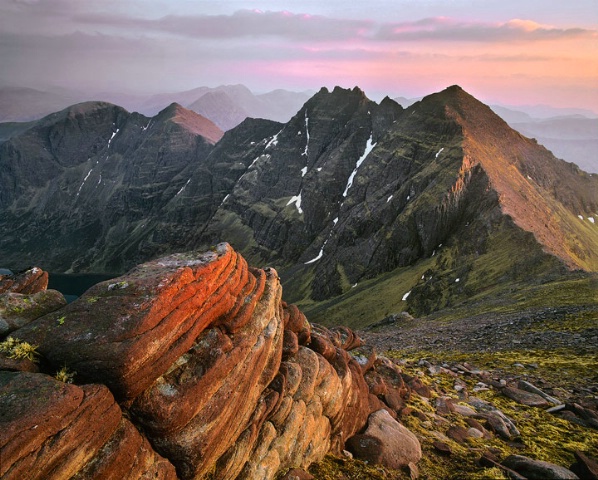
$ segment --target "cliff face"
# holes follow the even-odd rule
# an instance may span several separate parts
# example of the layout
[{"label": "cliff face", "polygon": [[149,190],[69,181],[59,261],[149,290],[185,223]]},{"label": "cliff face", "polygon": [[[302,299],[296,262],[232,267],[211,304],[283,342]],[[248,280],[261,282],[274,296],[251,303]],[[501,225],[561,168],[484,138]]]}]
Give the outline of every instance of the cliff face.
[{"label": "cliff face", "polygon": [[[573,270],[598,271],[598,178],[556,158],[543,147],[517,133],[484,105],[455,85],[404,109],[390,99],[372,103],[359,88],[318,91],[287,124],[250,118],[220,137],[218,129],[206,119],[175,104],[149,119],[108,104],[83,104],[46,118],[0,146],[0,181],[8,187],[0,192],[0,249],[5,266],[20,270],[25,260],[57,271],[121,273],[137,263],[169,253],[207,247],[226,239],[251,263],[273,265],[282,277],[288,300],[317,309],[362,285],[402,269],[412,269],[396,283],[403,285],[393,297],[411,292],[405,305],[419,315],[487,291],[488,285],[551,278]],[[398,307],[387,298],[379,298],[388,314]]]},{"label": "cliff face", "polygon": [[[273,478],[279,471],[292,467],[306,468],[329,452],[341,452],[347,440],[364,427],[371,413],[385,407],[394,417],[407,390],[388,386],[383,393],[395,392],[393,409],[371,393],[362,367],[347,351],[362,343],[347,327],[331,330],[311,325],[297,308],[282,301],[280,281],[274,269],[252,269],[228,244],[222,244],[203,254],[178,254],[140,265],[123,277],[96,285],[75,302],[35,320],[10,334],[19,342],[37,346],[42,372],[63,370],[62,381],[74,373],[77,385],[66,384],[43,373],[27,372],[24,366],[5,365],[0,373],[0,401],[4,428],[0,431],[1,478],[18,479],[26,471],[29,478],[112,478],[130,471],[130,478],[153,476],[160,478]],[[404,463],[418,461],[418,444]],[[377,377],[377,389],[384,381]]]},{"label": "cliff face", "polygon": [[[87,269],[121,273],[132,265],[123,266],[126,258],[136,264],[144,255],[144,243],[151,243],[153,231],[145,229],[148,217],[153,217],[185,187],[186,178],[180,176],[181,172],[192,163],[197,169],[223,133],[208,120],[175,104],[167,108],[151,119],[110,104],[101,102],[89,102],[76,105],[38,121],[22,135],[14,137],[0,146],[0,182],[3,186],[0,196],[0,221],[7,229],[0,246],[4,261],[15,265],[17,270],[32,264],[44,263],[45,268],[76,271]],[[53,252],[52,259],[42,260],[49,245]],[[24,266],[18,259],[23,249],[28,251]],[[102,261],[97,260],[99,250]]]}]

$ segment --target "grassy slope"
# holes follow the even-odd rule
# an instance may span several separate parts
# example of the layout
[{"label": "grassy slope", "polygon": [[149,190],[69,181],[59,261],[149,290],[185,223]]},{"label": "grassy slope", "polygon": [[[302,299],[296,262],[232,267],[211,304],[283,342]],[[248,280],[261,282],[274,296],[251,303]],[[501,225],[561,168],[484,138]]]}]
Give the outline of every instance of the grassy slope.
[{"label": "grassy slope", "polygon": [[[299,305],[311,321],[330,325],[343,324],[358,329],[374,323],[393,313],[408,311],[417,316],[423,316],[435,310],[434,318],[462,318],[485,312],[512,312],[532,307],[598,304],[598,275],[579,272],[567,272],[555,258],[542,252],[531,235],[520,231],[505,219],[494,230],[485,242],[485,252],[468,252],[465,232],[440,249],[434,256],[424,259],[409,267],[400,268],[359,284],[339,297],[320,303],[307,300],[299,301]],[[407,292],[411,292],[406,301],[402,299]],[[472,232],[476,226],[471,225]]]}]

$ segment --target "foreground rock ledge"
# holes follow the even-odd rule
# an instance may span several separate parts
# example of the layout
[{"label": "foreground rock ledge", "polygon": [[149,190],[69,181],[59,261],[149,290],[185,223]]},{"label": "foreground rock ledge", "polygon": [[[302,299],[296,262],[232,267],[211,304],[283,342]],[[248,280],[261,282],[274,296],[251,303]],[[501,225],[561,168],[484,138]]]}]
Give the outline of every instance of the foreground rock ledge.
[{"label": "foreground rock ledge", "polygon": [[[306,468],[330,452],[341,453],[348,439],[364,429],[371,413],[384,408],[394,417],[397,412],[373,394],[363,372],[375,368],[374,358],[363,368],[347,351],[363,343],[349,328],[328,329],[310,324],[297,308],[282,301],[282,289],[275,269],[253,269],[227,244],[221,244],[207,253],[174,255],[141,265],[122,277],[96,285],[76,301],[11,333],[13,337],[39,347],[41,372],[53,373],[64,367],[76,374],[77,386],[60,382],[45,373],[0,372],[0,454],[2,461],[0,476],[7,479],[34,478],[150,478],[271,479],[286,468]],[[408,448],[419,450],[415,436]]]}]

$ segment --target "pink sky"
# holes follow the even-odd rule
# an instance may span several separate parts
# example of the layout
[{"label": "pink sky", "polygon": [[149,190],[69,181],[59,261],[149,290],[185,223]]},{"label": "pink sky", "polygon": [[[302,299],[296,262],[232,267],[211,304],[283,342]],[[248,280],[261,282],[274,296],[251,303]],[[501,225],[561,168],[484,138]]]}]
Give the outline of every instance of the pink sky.
[{"label": "pink sky", "polygon": [[598,11],[594,0],[517,0],[425,0],[373,0],[366,2],[326,1],[187,1],[167,2],[163,0],[0,0],[0,83],[42,87],[50,85],[93,91],[163,92],[190,89],[198,86],[242,83],[258,92],[281,88],[294,90],[360,86],[373,98],[424,95],[457,83],[483,101],[510,104],[549,104],[554,106],[588,108],[598,112]]}]

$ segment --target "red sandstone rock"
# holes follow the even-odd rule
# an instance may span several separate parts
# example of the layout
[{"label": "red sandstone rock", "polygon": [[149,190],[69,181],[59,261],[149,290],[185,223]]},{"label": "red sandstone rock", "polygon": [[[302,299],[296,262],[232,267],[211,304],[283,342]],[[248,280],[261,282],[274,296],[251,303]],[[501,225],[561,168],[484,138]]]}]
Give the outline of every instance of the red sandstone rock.
[{"label": "red sandstone rock", "polygon": [[63,383],[43,374],[0,372],[0,476],[4,479],[45,479],[75,478],[88,479],[123,478],[138,478],[146,474],[152,474],[152,478],[171,479],[176,478],[173,466],[154,452],[149,444],[128,421],[122,418],[121,411],[107,387],[99,385],[86,385],[81,387]]},{"label": "red sandstone rock", "polygon": [[261,397],[266,388],[277,374],[282,354],[283,324],[280,306],[281,290],[277,275],[271,273],[266,281],[255,307],[242,323],[235,324],[235,334],[230,335],[215,327],[205,330],[198,338],[194,346],[132,403],[131,410],[140,421],[153,444],[168,457],[175,459],[180,475],[187,479],[205,474],[250,425],[256,422],[255,416],[265,416],[259,405],[266,400]]},{"label": "red sandstone rock", "polygon": [[44,315],[55,311],[65,306],[67,302],[62,294],[55,290],[42,290],[32,294],[26,294],[9,292],[0,294],[0,336],[5,335],[19,328]]},{"label": "red sandstone rock", "polygon": [[[105,382],[145,436],[135,435],[138,431],[120,415],[120,410],[104,386],[60,386],[81,396],[90,391],[106,394],[114,408],[104,421],[86,420],[88,425],[100,423],[101,439],[94,443],[91,454],[68,474],[84,478],[119,478],[125,475],[116,466],[123,465],[135,474],[170,479],[173,463],[180,478],[248,478],[273,479],[280,470],[292,467],[307,469],[312,462],[320,460],[329,452],[341,453],[347,439],[363,428],[372,409],[388,408],[389,416],[397,414],[370,393],[360,365],[345,351],[361,344],[361,340],[348,328],[330,329],[310,325],[296,306],[284,304],[278,276],[273,269],[253,269],[225,243],[212,252],[201,254],[177,254],[139,266],[123,277],[96,285],[74,303],[53,314],[49,314],[18,330],[18,338],[37,345],[40,352],[56,369],[65,365],[77,372],[77,381]],[[373,362],[371,373],[379,376],[388,394],[387,402],[399,408],[403,395],[408,393],[398,367],[386,359]],[[61,394],[58,409],[70,407]],[[170,461],[164,460],[152,450],[148,441]]]},{"label": "red sandstone rock", "polygon": [[254,308],[265,281],[265,274],[257,278],[249,271],[246,261],[225,244],[220,244],[216,251],[202,254],[177,254],[138,266],[123,277],[98,284],[58,313],[45,316],[19,330],[19,338],[39,346],[39,351],[55,366],[67,365],[86,381],[105,383],[119,400],[132,400],[169,369],[174,362],[192,348],[197,337],[210,325],[221,325],[224,330],[233,331],[242,327],[249,317],[249,311]]},{"label": "red sandstone rock", "polygon": [[356,457],[374,463],[378,463],[394,469],[398,469],[411,463],[417,463],[422,455],[420,444],[414,434],[391,417],[386,410],[380,410],[370,415],[367,428],[363,435],[357,435],[348,441],[347,447]]},{"label": "red sandstone rock", "polygon": [[33,294],[47,289],[48,281],[48,273],[37,267],[34,267],[22,273],[11,275],[0,275],[0,293],[4,293],[9,292],[27,294]]}]

